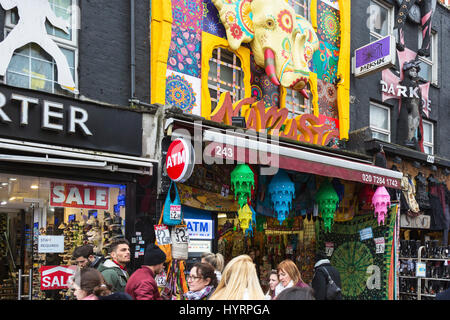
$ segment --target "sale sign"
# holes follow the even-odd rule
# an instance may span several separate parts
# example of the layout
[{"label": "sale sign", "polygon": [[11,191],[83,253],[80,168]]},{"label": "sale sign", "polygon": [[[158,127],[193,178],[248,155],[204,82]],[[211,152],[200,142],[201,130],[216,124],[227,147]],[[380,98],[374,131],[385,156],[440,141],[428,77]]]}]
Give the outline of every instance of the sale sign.
[{"label": "sale sign", "polygon": [[74,276],[75,272],[77,268],[76,266],[43,266],[38,270],[41,274],[41,290],[42,290],[68,289],[70,277]]},{"label": "sale sign", "polygon": [[79,208],[96,209],[109,210],[109,188],[105,187],[84,185],[70,184],[51,182],[50,193],[50,205],[54,207],[66,207]]}]

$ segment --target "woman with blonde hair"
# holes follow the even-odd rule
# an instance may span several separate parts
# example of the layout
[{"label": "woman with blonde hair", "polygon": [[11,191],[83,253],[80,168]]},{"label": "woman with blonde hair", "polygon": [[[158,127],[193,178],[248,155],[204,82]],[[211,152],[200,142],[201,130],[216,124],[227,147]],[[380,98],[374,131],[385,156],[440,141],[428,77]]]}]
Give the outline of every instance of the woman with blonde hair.
[{"label": "woman with blonde hair", "polygon": [[210,252],[207,252],[202,254],[201,258],[201,262],[204,263],[208,263],[214,267],[216,276],[218,281],[222,280],[221,279],[221,274],[224,268],[224,258],[222,254],[218,253],[215,254]]},{"label": "woman with blonde hair", "polygon": [[295,263],[290,259],[286,259],[279,263],[277,269],[280,282],[275,289],[275,297],[285,289],[292,287],[310,287],[302,280],[300,272],[297,267]]},{"label": "woman with blonde hair", "polygon": [[255,266],[249,255],[241,255],[232,259],[226,266],[222,274],[222,278],[217,288],[211,296],[209,300],[264,300],[264,294],[259,282],[259,281]]}]

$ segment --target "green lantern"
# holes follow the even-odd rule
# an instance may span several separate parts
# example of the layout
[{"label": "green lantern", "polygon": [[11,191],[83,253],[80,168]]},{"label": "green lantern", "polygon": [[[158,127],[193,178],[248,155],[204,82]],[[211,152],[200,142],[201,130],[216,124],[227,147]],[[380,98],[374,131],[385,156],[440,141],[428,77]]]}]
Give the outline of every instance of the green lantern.
[{"label": "green lantern", "polygon": [[324,222],[325,231],[331,232],[331,227],[334,222],[334,216],[337,206],[338,201],[339,203],[339,198],[334,188],[330,182],[327,180],[321,184],[316,196],[316,201],[319,206],[319,211],[322,215]]},{"label": "green lantern", "polygon": [[254,189],[254,174],[248,165],[244,164],[238,164],[235,169],[231,173],[231,184],[235,194],[235,199],[238,198],[238,203],[241,209],[246,203],[251,196],[252,186]]}]

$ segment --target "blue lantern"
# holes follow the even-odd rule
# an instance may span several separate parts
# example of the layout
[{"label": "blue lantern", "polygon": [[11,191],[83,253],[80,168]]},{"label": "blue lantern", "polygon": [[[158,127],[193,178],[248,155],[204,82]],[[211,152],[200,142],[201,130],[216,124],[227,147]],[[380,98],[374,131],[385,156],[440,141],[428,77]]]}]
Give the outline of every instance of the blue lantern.
[{"label": "blue lantern", "polygon": [[284,170],[279,169],[278,173],[273,177],[269,185],[269,192],[273,206],[274,211],[277,215],[277,218],[281,225],[288,215],[292,207],[293,198],[295,197],[295,185]]}]

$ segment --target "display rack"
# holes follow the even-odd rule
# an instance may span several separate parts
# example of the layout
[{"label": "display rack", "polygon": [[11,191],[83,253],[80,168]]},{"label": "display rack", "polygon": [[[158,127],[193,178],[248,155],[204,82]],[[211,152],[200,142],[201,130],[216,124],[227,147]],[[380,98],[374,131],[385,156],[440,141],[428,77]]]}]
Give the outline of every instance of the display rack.
[{"label": "display rack", "polygon": [[[400,289],[400,296],[405,299],[401,300],[426,300],[435,299],[437,293],[435,289],[437,287],[442,289],[450,287],[450,274],[448,261],[450,261],[450,257],[447,250],[447,258],[433,258],[423,257],[423,251],[427,248],[424,246],[420,246],[417,253],[417,257],[400,257],[399,259],[403,261],[410,261],[413,266],[412,268],[408,268],[406,272],[408,274],[399,275],[400,280],[407,284],[407,291],[404,291],[406,285],[403,285],[403,291]],[[435,272],[433,267],[426,266],[423,272],[425,272],[425,276],[417,276],[417,265],[423,263],[432,263],[439,264],[440,270],[443,270],[441,275],[439,277],[439,272]]]}]

